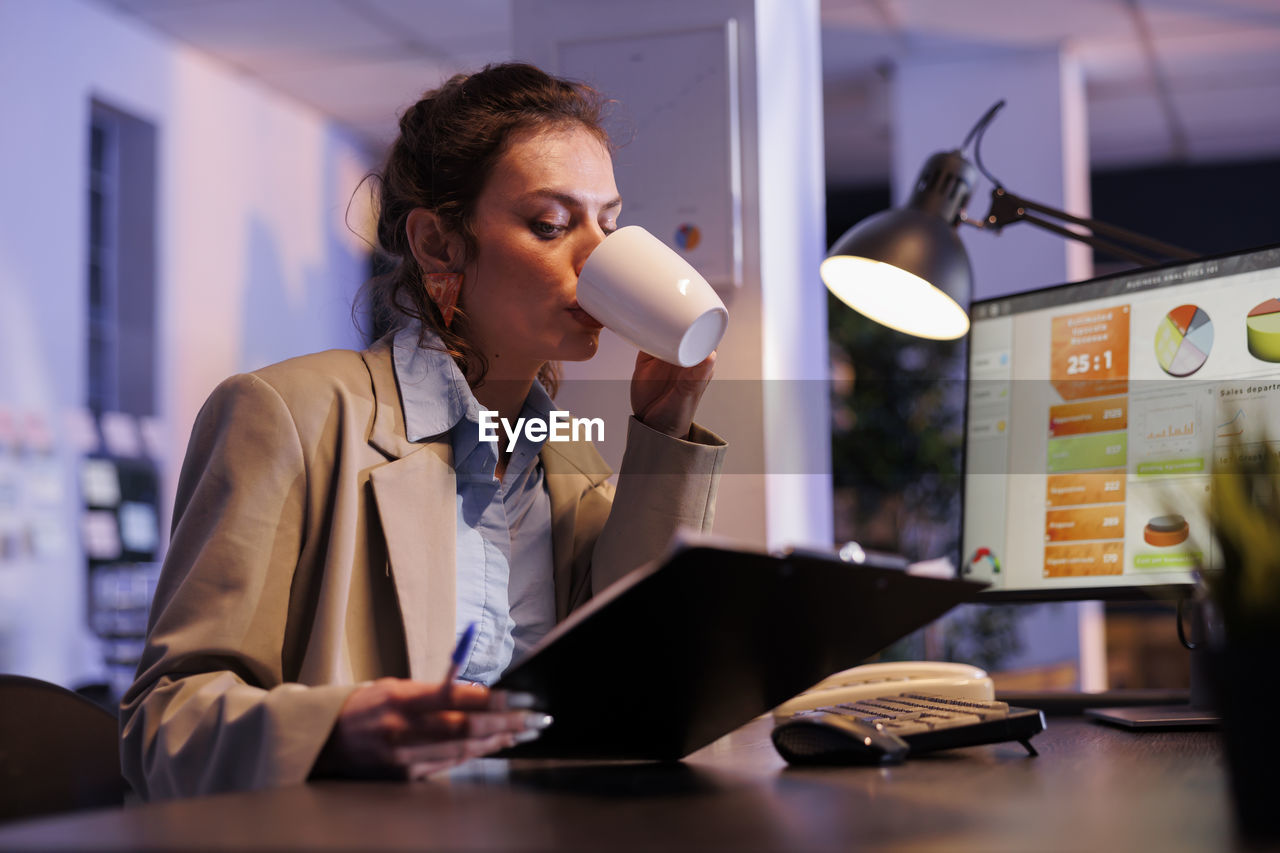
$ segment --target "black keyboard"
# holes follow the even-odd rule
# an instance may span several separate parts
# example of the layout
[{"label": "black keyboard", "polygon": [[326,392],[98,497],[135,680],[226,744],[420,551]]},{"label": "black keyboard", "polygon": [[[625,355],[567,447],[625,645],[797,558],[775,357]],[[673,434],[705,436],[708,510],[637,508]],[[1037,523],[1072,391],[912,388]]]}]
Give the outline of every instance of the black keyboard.
[{"label": "black keyboard", "polygon": [[1012,741],[1019,742],[1032,756],[1037,754],[1029,739],[1046,728],[1042,711],[1010,706],[1004,702],[953,698],[927,694],[904,693],[799,712],[776,724],[771,737],[780,754],[792,764],[873,764],[896,763],[908,757],[946,749]]}]

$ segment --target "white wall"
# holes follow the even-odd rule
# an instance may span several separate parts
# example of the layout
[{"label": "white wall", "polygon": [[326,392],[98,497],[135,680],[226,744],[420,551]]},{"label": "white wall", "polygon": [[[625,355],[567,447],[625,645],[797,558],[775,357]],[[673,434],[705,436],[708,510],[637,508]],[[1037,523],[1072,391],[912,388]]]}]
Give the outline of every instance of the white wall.
[{"label": "white wall", "polygon": [[[162,504],[170,505],[176,474],[195,414],[214,384],[231,373],[317,349],[359,344],[350,316],[351,297],[365,276],[361,249],[342,223],[347,201],[369,164],[360,149],[307,108],[267,92],[234,73],[96,4],[74,0],[0,1],[0,359],[0,411],[37,412],[54,426],[62,493],[41,512],[58,524],[64,542],[39,559],[0,561],[0,668],[68,684],[97,675],[95,652],[84,629],[85,566],[74,535],[77,500],[63,418],[84,399],[88,125],[90,100],[96,98],[158,127],[158,407],[167,448]],[[0,526],[8,514],[0,494]]]}]

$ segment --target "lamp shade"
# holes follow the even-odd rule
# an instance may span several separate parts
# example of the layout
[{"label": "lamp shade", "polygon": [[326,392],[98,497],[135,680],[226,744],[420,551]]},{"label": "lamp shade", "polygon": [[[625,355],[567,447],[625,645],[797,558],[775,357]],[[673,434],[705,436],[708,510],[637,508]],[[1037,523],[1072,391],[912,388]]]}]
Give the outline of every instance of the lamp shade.
[{"label": "lamp shade", "polygon": [[964,306],[968,303],[972,278],[969,259],[955,228],[975,177],[975,169],[956,152],[934,154],[923,169],[911,198],[906,207],[881,212],[855,225],[835,242],[821,266],[821,275],[828,289],[846,304],[879,323],[915,336],[944,340],[958,338],[967,332],[970,324]]}]

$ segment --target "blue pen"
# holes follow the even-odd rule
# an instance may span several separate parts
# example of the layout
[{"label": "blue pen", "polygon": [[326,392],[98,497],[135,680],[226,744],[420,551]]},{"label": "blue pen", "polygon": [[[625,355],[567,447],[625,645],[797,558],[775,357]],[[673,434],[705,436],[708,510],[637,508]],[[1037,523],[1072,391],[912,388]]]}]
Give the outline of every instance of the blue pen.
[{"label": "blue pen", "polygon": [[[455,647],[443,686],[443,691],[447,701],[452,701],[452,689],[463,667],[470,655],[475,642],[479,623],[474,621],[467,626]],[[525,729],[512,735],[514,743],[523,743],[538,737],[541,731],[552,724],[553,718],[549,715],[535,712],[526,715],[524,722]],[[533,708],[536,698],[531,694],[522,692],[504,693],[503,704],[507,710]]]},{"label": "blue pen", "polygon": [[462,669],[470,655],[475,642],[478,626],[478,622],[472,621],[464,631],[458,642],[452,655],[450,664],[443,683],[447,686],[452,685],[457,679]]}]

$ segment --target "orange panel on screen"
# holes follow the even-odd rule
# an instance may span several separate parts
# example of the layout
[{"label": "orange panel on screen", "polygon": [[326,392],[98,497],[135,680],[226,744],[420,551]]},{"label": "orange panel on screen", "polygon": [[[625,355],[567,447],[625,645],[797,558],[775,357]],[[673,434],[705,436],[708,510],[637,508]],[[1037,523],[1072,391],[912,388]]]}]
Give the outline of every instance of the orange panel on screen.
[{"label": "orange panel on screen", "polygon": [[1050,437],[1055,437],[1127,429],[1127,397],[1115,397],[1051,406],[1049,412]]},{"label": "orange panel on screen", "polygon": [[1113,469],[1106,471],[1100,471],[1078,474],[1062,474],[1050,475],[1047,480],[1046,501],[1049,506],[1066,506],[1089,504],[1121,502],[1125,500],[1126,490],[1126,469]]},{"label": "orange panel on screen", "polygon": [[1045,549],[1045,561],[1044,576],[1049,577],[1059,577],[1101,575],[1117,575],[1122,573],[1124,543],[1120,542],[1104,542],[1100,543],[1083,543],[1067,545],[1048,545]]},{"label": "orange panel on screen", "polygon": [[1100,539],[1122,539],[1124,535],[1124,517],[1125,509],[1123,504],[1051,510],[1046,513],[1046,538],[1049,542]]},{"label": "orange panel on screen", "polygon": [[1126,393],[1128,389],[1129,309],[1127,305],[1056,317],[1052,319],[1050,376],[1053,386],[1065,400],[1075,400],[1112,394]]}]

